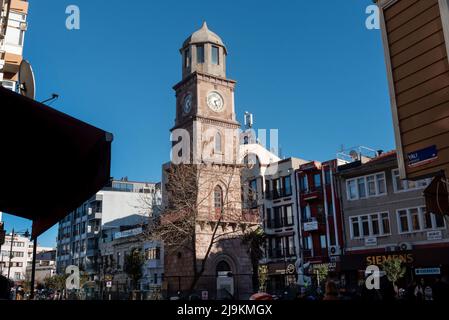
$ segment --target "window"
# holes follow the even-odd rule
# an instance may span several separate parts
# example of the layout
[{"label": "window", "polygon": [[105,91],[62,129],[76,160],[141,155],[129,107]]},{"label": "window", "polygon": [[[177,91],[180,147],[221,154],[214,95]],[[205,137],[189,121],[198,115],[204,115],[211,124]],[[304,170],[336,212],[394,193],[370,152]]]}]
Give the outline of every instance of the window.
[{"label": "window", "polygon": [[316,189],[317,188],[321,187],[321,175],[319,174],[315,174],[313,177],[314,181],[314,185]]},{"label": "window", "polygon": [[286,244],[287,252],[287,256],[294,256],[295,254],[294,238],[293,236],[289,236],[287,237],[286,238]]},{"label": "window", "polygon": [[220,64],[219,57],[219,48],[216,46],[212,46],[212,63],[218,65]]},{"label": "window", "polygon": [[376,214],[370,216],[371,220],[372,230],[371,234],[374,235],[378,235],[380,234],[379,221],[379,216]]},{"label": "window", "polygon": [[251,201],[252,202],[257,200],[257,179],[253,179],[255,180],[251,180],[249,186],[249,201]]},{"label": "window", "polygon": [[358,180],[357,178],[358,186],[358,193],[360,198],[366,198],[366,192],[365,179],[363,178],[359,178]]},{"label": "window", "polygon": [[322,249],[326,249],[327,247],[327,240],[326,235],[321,235],[320,238],[320,244]]},{"label": "window", "polygon": [[417,181],[413,181],[401,180],[400,178],[399,171],[400,170],[396,169],[392,171],[393,182],[394,188],[394,192],[399,193],[397,192],[402,192],[415,190],[420,189],[427,187],[430,183],[432,179],[425,179]]},{"label": "window", "polygon": [[273,184],[274,198],[279,198],[281,195],[281,180],[279,179],[275,179],[277,180],[273,180]]},{"label": "window", "polygon": [[309,191],[308,190],[308,182],[307,175],[302,175],[304,176],[301,176],[299,180],[300,186],[300,191],[305,192]]},{"label": "window", "polygon": [[307,207],[303,207],[302,211],[303,219],[307,221],[311,219],[311,210],[310,205],[305,206]]},{"label": "window", "polygon": [[351,238],[354,239],[367,237],[374,236],[384,236],[390,234],[390,228],[389,215],[387,211],[383,213],[378,213],[367,215],[363,215],[350,218],[350,224]]},{"label": "window", "polygon": [[401,233],[405,232],[409,232],[409,227],[407,210],[402,210],[398,212],[399,218],[399,225],[400,231]]},{"label": "window", "polygon": [[413,231],[417,231],[421,229],[420,223],[419,212],[417,208],[413,208],[415,209],[410,209],[411,221],[411,226]]},{"label": "window", "polygon": [[445,228],[444,218],[438,215],[431,213],[427,213],[426,207],[415,207],[417,208],[401,209],[397,211],[398,227],[400,233],[410,233],[423,231],[433,229]]},{"label": "window", "polygon": [[293,214],[292,207],[290,204],[289,206],[285,206],[284,209],[285,219],[285,223],[288,227],[289,226],[293,225]]},{"label": "window", "polygon": [[184,53],[184,67],[186,68],[190,68],[191,60],[191,54],[189,49],[186,49]]},{"label": "window", "polygon": [[203,63],[205,62],[204,57],[204,45],[198,45],[196,46],[197,52],[197,63]]},{"label": "window", "polygon": [[220,186],[216,186],[214,190],[214,204],[216,211],[221,211],[221,210],[223,207],[223,198],[222,189]]},{"label": "window", "polygon": [[330,170],[326,170],[325,173],[325,184],[327,185],[331,183],[331,175]]},{"label": "window", "polygon": [[369,217],[367,216],[363,216],[361,217],[362,231],[362,236],[364,236],[365,237],[370,235],[369,222]]},{"label": "window", "polygon": [[282,211],[282,207],[276,207],[272,209],[274,210],[274,226],[275,228],[279,228],[283,227]]},{"label": "window", "polygon": [[158,247],[154,247],[156,248],[149,248],[145,250],[145,256],[147,260],[159,260],[160,258],[160,248]]},{"label": "window", "polygon": [[214,139],[215,141],[215,153],[221,153],[222,151],[222,138],[220,133],[218,132],[217,132]]},{"label": "window", "polygon": [[386,195],[386,186],[385,173],[380,173],[372,175],[346,180],[347,198],[349,200],[356,200],[371,197]]},{"label": "window", "polygon": [[292,195],[291,180],[291,176],[287,176],[283,178],[283,184],[284,194],[285,196],[289,196]]},{"label": "window", "polygon": [[309,237],[304,237],[304,249],[307,250],[311,250],[313,246],[312,236],[307,236]]},{"label": "window", "polygon": [[347,181],[347,186],[348,198],[349,200],[353,200],[357,199],[358,195],[357,191],[356,182],[355,180],[349,180],[351,181]]},{"label": "window", "polygon": [[268,228],[271,228],[273,225],[272,217],[271,208],[267,208],[266,211],[266,223]]}]

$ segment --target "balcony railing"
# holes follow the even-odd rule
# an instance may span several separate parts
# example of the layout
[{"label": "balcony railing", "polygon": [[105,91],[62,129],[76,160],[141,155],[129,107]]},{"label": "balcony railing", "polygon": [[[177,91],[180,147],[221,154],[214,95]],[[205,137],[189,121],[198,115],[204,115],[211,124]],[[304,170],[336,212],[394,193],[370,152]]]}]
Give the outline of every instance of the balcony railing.
[{"label": "balcony railing", "polygon": [[292,190],[290,189],[282,189],[278,190],[274,190],[266,191],[265,194],[265,199],[270,200],[271,200],[292,196]]},{"label": "balcony railing", "polygon": [[278,229],[286,227],[292,227],[293,225],[293,223],[287,223],[289,222],[282,220],[284,219],[270,219],[272,220],[267,220],[266,225],[267,228],[272,229]]},{"label": "balcony railing", "polygon": [[269,252],[269,256],[271,259],[275,259],[288,258],[292,257],[296,255],[296,248],[294,247],[290,247],[285,250],[281,248],[274,248]]}]

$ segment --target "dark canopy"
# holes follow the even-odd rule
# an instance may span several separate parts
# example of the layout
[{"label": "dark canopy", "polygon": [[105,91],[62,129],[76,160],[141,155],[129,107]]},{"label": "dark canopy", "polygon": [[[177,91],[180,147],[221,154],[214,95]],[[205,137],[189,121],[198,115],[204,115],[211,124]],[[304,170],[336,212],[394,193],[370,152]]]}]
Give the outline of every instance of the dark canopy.
[{"label": "dark canopy", "polygon": [[99,129],[35,101],[0,87],[0,211],[33,220],[33,239],[43,233],[101,189],[110,180],[110,169],[112,134]]}]

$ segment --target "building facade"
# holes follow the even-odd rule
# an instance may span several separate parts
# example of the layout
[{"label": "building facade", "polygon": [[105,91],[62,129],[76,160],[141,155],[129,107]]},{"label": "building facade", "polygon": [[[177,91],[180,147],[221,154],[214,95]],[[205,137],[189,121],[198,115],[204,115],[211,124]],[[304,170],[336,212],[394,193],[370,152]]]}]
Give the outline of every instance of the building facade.
[{"label": "building facade", "polygon": [[[35,279],[36,283],[40,284],[44,284],[46,278],[50,278],[56,274],[56,250],[53,250],[47,251],[42,251],[36,255]],[[26,275],[27,279],[31,279],[32,267],[32,260],[26,268]]]},{"label": "building facade", "polygon": [[293,285],[296,281],[295,272],[295,261],[301,256],[300,233],[300,222],[299,209],[297,199],[297,186],[295,178],[295,171],[308,161],[296,158],[289,158],[269,164],[264,177],[264,198],[263,225],[266,236],[266,254],[263,264],[267,266],[267,270],[268,280],[266,285],[268,292],[278,293],[282,293],[287,286]]},{"label": "building facade", "polygon": [[336,273],[339,271],[344,242],[340,198],[337,182],[335,177],[341,160],[334,159],[329,161],[323,162],[314,161],[301,165],[296,172],[297,189],[300,224],[299,228],[301,248],[301,254],[303,261],[310,264],[312,275],[314,267],[326,265],[330,273]]},{"label": "building facade", "polygon": [[[9,278],[14,281],[25,281],[27,273],[26,271],[28,266],[31,266],[33,255],[33,242],[29,238],[19,235],[14,235],[8,234],[5,238],[5,243],[1,246],[0,267],[0,274],[7,277],[9,272]],[[38,246],[36,250],[37,254],[54,250],[54,248]],[[12,242],[12,248],[11,245],[11,240]]]},{"label": "building facade", "polygon": [[23,59],[23,51],[25,34],[27,29],[28,1],[22,0],[1,0],[0,4],[0,85],[1,85],[14,91],[18,91],[18,74],[20,65]]},{"label": "building facade", "polygon": [[131,228],[130,226],[143,225],[153,211],[157,209],[160,202],[160,192],[159,183],[131,182],[125,178],[120,180],[112,180],[109,185],[104,188],[59,223],[57,243],[57,258],[56,262],[58,274],[64,273],[67,266],[74,265],[85,271],[90,275],[92,280],[97,272],[100,255],[100,243],[112,240],[115,233]]},{"label": "building facade", "polygon": [[385,260],[396,257],[402,260],[407,267],[406,277],[401,281],[400,286],[407,286],[413,280],[423,277],[431,281],[435,277],[449,273],[449,240],[448,225],[443,216],[434,214],[427,211],[423,192],[431,180],[405,181],[400,179],[397,160],[395,152],[389,152],[370,159],[358,160],[339,167],[338,174],[340,186],[343,211],[345,251],[342,264],[343,282],[350,287],[356,286],[358,281],[364,279],[366,267],[370,265],[380,266]]},{"label": "building facade", "polygon": [[[97,275],[102,284],[101,292],[105,295],[110,294],[115,298],[129,298],[130,294],[133,290],[139,290],[143,295],[142,297],[148,299],[156,299],[160,297],[162,289],[162,284],[164,276],[164,253],[162,244],[158,242],[146,239],[145,234],[144,226],[129,226],[127,230],[114,232],[112,239],[101,241],[99,248],[100,254],[99,271]],[[142,276],[139,280],[137,286],[133,287],[132,281],[126,270],[126,257],[135,250],[138,250],[143,257]]]}]

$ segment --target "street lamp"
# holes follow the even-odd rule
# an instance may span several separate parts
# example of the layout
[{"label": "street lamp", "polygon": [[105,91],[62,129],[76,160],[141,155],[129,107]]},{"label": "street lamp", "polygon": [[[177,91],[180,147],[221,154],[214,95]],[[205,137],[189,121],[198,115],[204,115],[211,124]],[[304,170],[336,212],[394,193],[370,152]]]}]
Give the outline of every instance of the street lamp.
[{"label": "street lamp", "polygon": [[10,252],[9,257],[8,272],[7,276],[9,280],[10,278],[10,273],[12,262],[13,257],[14,259],[13,253],[13,249],[14,237],[17,235],[22,235],[27,238],[29,238],[30,234],[28,230],[24,231],[15,232],[14,227],[12,230],[10,241]]}]

